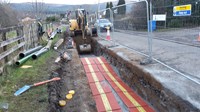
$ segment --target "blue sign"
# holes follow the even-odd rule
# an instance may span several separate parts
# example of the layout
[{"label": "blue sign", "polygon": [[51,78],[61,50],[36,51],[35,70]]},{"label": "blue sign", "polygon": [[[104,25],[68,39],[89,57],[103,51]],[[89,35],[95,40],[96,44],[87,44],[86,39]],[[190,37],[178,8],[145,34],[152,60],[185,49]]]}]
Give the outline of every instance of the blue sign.
[{"label": "blue sign", "polygon": [[191,11],[178,11],[173,14],[175,16],[190,16],[191,15]]}]

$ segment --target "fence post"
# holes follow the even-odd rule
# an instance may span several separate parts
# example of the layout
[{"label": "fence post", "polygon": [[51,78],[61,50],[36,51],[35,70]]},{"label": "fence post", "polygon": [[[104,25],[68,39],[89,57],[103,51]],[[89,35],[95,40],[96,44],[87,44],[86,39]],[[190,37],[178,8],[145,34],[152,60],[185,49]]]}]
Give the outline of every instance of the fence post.
[{"label": "fence post", "polygon": [[35,25],[33,27],[34,33],[33,35],[34,39],[34,47],[35,47],[39,44],[37,43],[38,41],[38,32],[37,31],[38,27],[37,22],[33,24]]},{"label": "fence post", "polygon": [[[2,35],[2,40],[5,41],[7,40],[6,36],[6,32],[3,32]],[[7,51],[7,45],[5,46],[3,46],[3,52]],[[7,55],[4,59],[4,62],[7,63],[8,62],[8,58]]]},{"label": "fence post", "polygon": [[[20,35],[20,31],[18,27],[16,30],[17,37],[21,36]],[[18,44],[20,44],[20,40],[18,40]]]},{"label": "fence post", "polygon": [[[20,27],[19,26],[16,30],[17,37],[18,37],[22,36],[22,31]],[[18,44],[22,43],[21,42],[21,40],[18,40]],[[23,48],[22,46],[19,50],[21,50],[19,51],[23,50]]]}]

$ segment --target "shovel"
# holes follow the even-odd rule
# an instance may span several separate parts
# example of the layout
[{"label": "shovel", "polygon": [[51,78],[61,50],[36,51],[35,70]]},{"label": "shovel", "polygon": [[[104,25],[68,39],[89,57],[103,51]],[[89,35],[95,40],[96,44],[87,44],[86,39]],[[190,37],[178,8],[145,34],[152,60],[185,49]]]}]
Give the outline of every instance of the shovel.
[{"label": "shovel", "polygon": [[15,96],[17,96],[28,90],[30,88],[36,86],[42,85],[52,81],[56,81],[62,79],[58,77],[54,77],[56,78],[53,78],[49,80],[44,81],[36,83],[35,83],[32,85],[26,85],[21,88],[14,93]]}]

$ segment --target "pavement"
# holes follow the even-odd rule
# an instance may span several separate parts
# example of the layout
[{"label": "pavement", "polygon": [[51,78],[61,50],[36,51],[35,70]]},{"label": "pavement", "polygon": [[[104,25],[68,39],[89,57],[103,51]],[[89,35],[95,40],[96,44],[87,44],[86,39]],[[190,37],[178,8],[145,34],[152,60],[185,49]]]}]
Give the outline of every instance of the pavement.
[{"label": "pavement", "polygon": [[[154,39],[158,39],[172,42],[176,43],[183,44],[187,45],[200,47],[200,42],[198,40],[199,35],[200,31],[200,27],[195,27],[197,28],[192,28],[178,29],[174,29],[168,30],[170,29],[166,30],[168,29],[161,31],[154,31],[152,32],[152,36]],[[147,36],[147,32],[138,31],[122,30],[117,29],[117,30],[114,31],[128,34],[141,36],[145,37]]]},{"label": "pavement", "polygon": [[[198,66],[199,64],[200,66],[200,60],[198,56],[200,56],[200,48],[198,47],[188,45],[184,45],[177,43],[168,41],[160,40],[154,38],[152,41],[153,41],[152,48],[152,53],[154,58],[157,59],[178,70],[194,79],[196,81],[200,83],[200,70]],[[113,36],[111,35],[112,40],[116,42],[120,43],[133,49],[141,52],[146,54],[150,53],[148,51],[148,40],[146,35],[135,35],[127,33],[115,32]],[[106,33],[102,33],[100,36],[104,38],[105,36],[106,38]]]}]

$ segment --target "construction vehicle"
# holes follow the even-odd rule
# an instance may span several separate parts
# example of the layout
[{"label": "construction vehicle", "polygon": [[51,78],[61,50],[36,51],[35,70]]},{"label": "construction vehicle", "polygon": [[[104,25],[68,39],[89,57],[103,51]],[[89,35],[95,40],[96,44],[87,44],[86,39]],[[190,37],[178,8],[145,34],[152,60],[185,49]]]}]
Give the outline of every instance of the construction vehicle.
[{"label": "construction vehicle", "polygon": [[87,18],[87,14],[86,10],[82,9],[78,9],[75,11],[75,15],[76,19],[70,19],[69,21],[70,29],[69,27],[70,31],[70,35],[73,39],[76,45],[76,47],[79,53],[90,53],[92,50],[91,43],[91,39],[92,35],[97,35],[94,33],[96,33],[94,28],[90,28],[88,27]]}]

